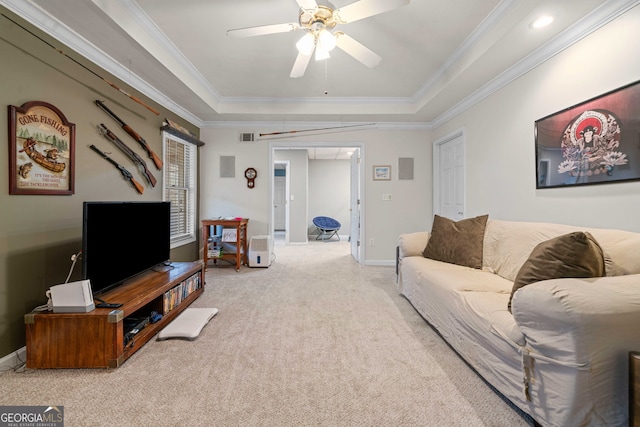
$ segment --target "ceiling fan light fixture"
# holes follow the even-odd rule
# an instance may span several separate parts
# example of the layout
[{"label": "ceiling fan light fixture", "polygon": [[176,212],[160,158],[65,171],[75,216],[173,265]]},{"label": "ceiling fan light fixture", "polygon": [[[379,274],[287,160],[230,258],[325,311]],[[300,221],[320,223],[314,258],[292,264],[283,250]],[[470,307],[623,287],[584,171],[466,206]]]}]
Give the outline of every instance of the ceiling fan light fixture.
[{"label": "ceiling fan light fixture", "polygon": [[318,34],[318,47],[323,50],[329,52],[335,48],[336,44],[336,39],[334,35],[329,31],[323,28]]},{"label": "ceiling fan light fixture", "polygon": [[296,47],[300,53],[308,56],[312,53],[315,46],[315,39],[313,35],[309,31],[296,43]]},{"label": "ceiling fan light fixture", "polygon": [[318,4],[319,0],[295,0],[299,7],[298,23],[289,23],[243,28],[228,30],[226,34],[241,37],[246,37],[302,30],[307,33],[296,43],[298,54],[290,74],[293,79],[303,76],[314,51],[316,60],[328,59],[332,50],[337,47],[366,66],[372,68],[378,65],[382,58],[360,43],[341,32],[332,33],[338,24],[345,24],[360,20],[408,5],[411,0],[357,0],[336,10],[330,1],[322,1],[328,5]]},{"label": "ceiling fan light fixture", "polygon": [[331,58],[330,57],[329,51],[325,49],[320,46],[317,46],[315,53],[315,60],[318,61],[323,60]]}]

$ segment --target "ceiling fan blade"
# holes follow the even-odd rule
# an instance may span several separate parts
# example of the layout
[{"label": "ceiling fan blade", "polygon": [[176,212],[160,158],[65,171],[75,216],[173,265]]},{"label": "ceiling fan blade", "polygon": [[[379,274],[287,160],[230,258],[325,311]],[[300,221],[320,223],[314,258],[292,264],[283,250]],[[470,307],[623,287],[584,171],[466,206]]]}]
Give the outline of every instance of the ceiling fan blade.
[{"label": "ceiling fan blade", "polygon": [[300,8],[307,10],[317,9],[317,4],[315,0],[296,0]]},{"label": "ceiling fan blade", "polygon": [[299,23],[285,23],[281,24],[277,24],[261,26],[250,27],[237,29],[227,30],[227,35],[237,37],[247,37],[271,34],[289,32],[294,31],[300,28]]},{"label": "ceiling fan blade", "polygon": [[336,32],[336,46],[362,63],[369,68],[374,68],[379,64],[382,58],[378,55],[366,47],[349,36],[341,32]]},{"label": "ceiling fan blade", "polygon": [[409,4],[411,0],[360,0],[334,11],[334,16],[337,16],[341,23],[348,23],[386,12]]},{"label": "ceiling fan blade", "polygon": [[303,76],[310,60],[313,52],[312,52],[307,55],[300,53],[298,55],[291,71],[290,76],[292,78],[297,78]]}]

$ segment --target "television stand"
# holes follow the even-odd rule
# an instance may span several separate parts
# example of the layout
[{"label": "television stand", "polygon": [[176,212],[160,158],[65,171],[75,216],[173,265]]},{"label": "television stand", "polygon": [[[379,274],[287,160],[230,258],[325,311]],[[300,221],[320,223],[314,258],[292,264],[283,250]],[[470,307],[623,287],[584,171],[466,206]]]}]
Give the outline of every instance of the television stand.
[{"label": "television stand", "polygon": [[[165,266],[145,272],[127,281],[122,285],[100,295],[99,298],[112,304],[123,304],[118,308],[99,308],[87,313],[71,313],[33,312],[25,315],[26,336],[27,368],[117,368],[184,310],[204,292],[204,265],[201,261],[172,263],[173,268]],[[147,324],[135,334],[135,340],[125,343],[125,319],[142,318],[150,317],[153,311],[162,314],[162,318],[156,322]]]}]

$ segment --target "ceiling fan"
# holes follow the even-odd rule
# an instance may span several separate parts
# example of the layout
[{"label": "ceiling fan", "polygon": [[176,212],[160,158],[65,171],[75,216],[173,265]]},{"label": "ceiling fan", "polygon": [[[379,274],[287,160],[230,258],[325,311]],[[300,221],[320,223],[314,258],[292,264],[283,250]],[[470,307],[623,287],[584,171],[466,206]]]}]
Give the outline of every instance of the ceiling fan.
[{"label": "ceiling fan", "polygon": [[298,22],[293,22],[228,30],[226,35],[238,37],[247,37],[304,30],[305,34],[296,44],[298,54],[289,77],[295,78],[303,76],[314,51],[316,61],[329,58],[329,52],[336,46],[368,67],[373,68],[379,64],[381,57],[360,43],[341,31],[333,31],[338,24],[345,24],[386,12],[409,4],[410,0],[360,0],[338,9],[334,9],[330,6],[320,5],[314,0],[296,0],[300,8]]}]

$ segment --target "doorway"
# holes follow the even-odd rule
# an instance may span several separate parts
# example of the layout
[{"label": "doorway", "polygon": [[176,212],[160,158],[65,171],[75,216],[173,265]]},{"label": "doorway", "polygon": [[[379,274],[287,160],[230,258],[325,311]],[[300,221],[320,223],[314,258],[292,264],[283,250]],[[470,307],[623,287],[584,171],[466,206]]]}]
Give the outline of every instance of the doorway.
[{"label": "doorway", "polygon": [[[364,231],[361,226],[364,222],[361,210],[362,198],[361,184],[364,180],[364,172],[361,167],[363,155],[363,147],[361,143],[346,144],[324,143],[305,143],[302,147],[299,143],[275,142],[270,142],[270,157],[269,161],[274,171],[270,175],[271,201],[269,228],[274,238],[277,236],[287,244],[308,243],[312,213],[310,213],[307,194],[300,194],[300,179],[292,177],[299,171],[305,175],[305,183],[303,192],[308,192],[309,169],[309,157],[306,158],[306,170],[300,170],[299,154],[301,150],[337,148],[348,149],[355,153],[352,161],[348,163],[349,175],[344,178],[345,182],[338,185],[341,190],[347,191],[349,200],[347,217],[343,222],[349,222],[349,226],[343,225],[341,232],[342,238],[346,238],[344,234],[349,233],[348,237],[351,242],[350,247],[351,255],[359,264],[364,257],[359,241],[363,241]],[[287,161],[283,155],[287,152],[296,153],[296,161]],[[300,232],[304,233],[304,242],[300,240]],[[296,190],[291,189],[295,182]],[[331,217],[331,212],[326,215]]]},{"label": "doorway", "polygon": [[290,161],[279,161],[275,160],[273,164],[274,168],[273,179],[273,228],[276,236],[282,239],[286,245],[288,242],[288,236],[286,232],[288,229],[289,220],[288,197],[290,193],[289,186],[289,175]]}]

